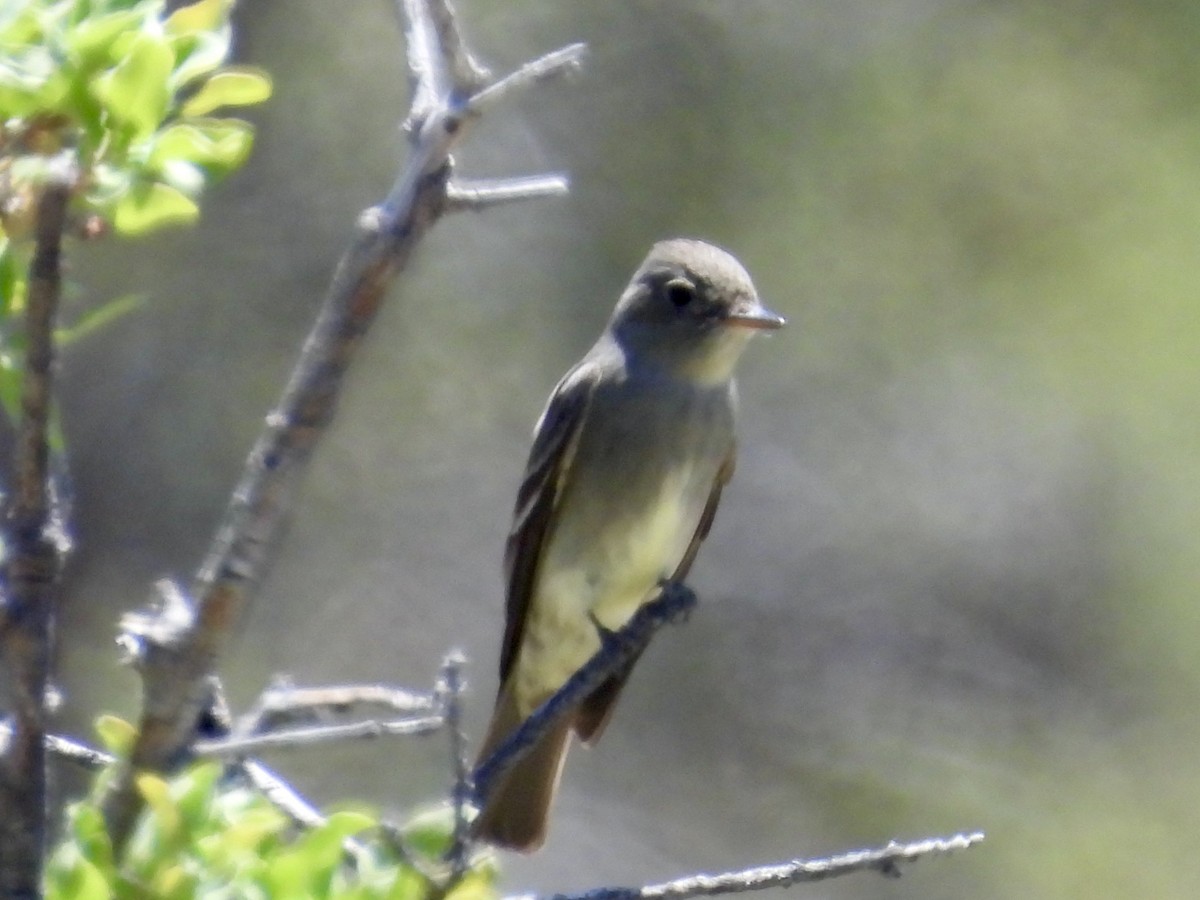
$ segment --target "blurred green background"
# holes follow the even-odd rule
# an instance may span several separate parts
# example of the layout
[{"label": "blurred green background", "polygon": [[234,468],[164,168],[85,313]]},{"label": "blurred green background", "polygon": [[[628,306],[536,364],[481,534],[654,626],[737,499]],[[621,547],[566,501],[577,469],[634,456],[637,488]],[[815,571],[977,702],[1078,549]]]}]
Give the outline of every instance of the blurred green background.
[{"label": "blurred green background", "polygon": [[[576,39],[592,47],[583,78],[538,89],[484,122],[458,159],[465,175],[569,171],[571,197],[445,220],[426,241],[376,326],[332,432],[318,453],[275,566],[224,667],[233,700],[243,707],[277,671],[306,683],[356,679],[429,685],[445,650],[461,646],[472,660],[471,733],[480,735],[491,703],[503,608],[499,558],[532,424],[555,379],[596,337],[620,288],[654,239],[700,235],[736,251],[790,327],[751,349],[743,369],[740,468],[691,579],[704,604],[687,624],[663,633],[642,663],[601,746],[571,755],[547,848],[506,866],[508,889],[561,890],[648,880],[979,827],[989,835],[982,848],[912,868],[897,882],[864,875],[798,890],[794,896],[844,898],[1192,898],[1200,894],[1197,562],[1200,546],[1200,10],[1193,1],[683,0],[581,4],[460,0],[475,49],[499,70]],[[262,417],[275,398],[358,211],[382,197],[404,152],[405,68],[393,5],[385,0],[243,0],[239,55],[274,72],[277,98],[256,114],[260,140],[250,167],[218,191],[200,227],[139,243],[89,246],[72,258],[79,306],[142,290],[150,302],[64,359],[64,410],[77,494],[79,551],[71,566],[61,662],[68,728],[82,733],[99,710],[133,714],[136,679],[116,665],[112,637],[119,612],[146,599],[153,578],[194,571]],[[367,798],[395,811],[439,795],[449,779],[441,743],[391,742],[293,754],[273,760],[316,799]]]}]

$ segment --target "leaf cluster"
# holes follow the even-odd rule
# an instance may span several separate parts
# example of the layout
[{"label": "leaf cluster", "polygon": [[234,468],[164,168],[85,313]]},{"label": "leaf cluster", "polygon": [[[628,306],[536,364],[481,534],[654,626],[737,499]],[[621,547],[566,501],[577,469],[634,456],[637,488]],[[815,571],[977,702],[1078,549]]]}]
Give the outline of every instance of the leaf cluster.
[{"label": "leaf cluster", "polygon": [[67,157],[78,173],[80,208],[101,218],[123,234],[141,234],[167,224],[194,220],[199,212],[195,201],[205,185],[241,166],[250,152],[254,132],[245,120],[211,115],[220,108],[258,103],[270,96],[271,82],[260,69],[225,64],[230,52],[232,0],[202,0],[164,17],[164,0],[20,0],[0,13],[0,166],[7,195],[3,225],[9,238],[22,236],[29,225],[30,204],[18,202]]},{"label": "leaf cluster", "polygon": [[[17,362],[23,348],[17,321],[25,306],[39,191],[51,178],[71,184],[70,233],[87,239],[107,233],[139,236],[168,225],[190,223],[199,216],[198,199],[204,188],[243,165],[252,148],[254,128],[244,120],[215,114],[223,108],[256,104],[270,97],[270,78],[258,68],[226,64],[231,51],[233,0],[201,0],[167,15],[164,0],[0,0],[0,403],[13,416],[19,389]],[[133,306],[137,298],[125,297],[100,306],[56,334],[60,346],[91,331]]]},{"label": "leaf cluster", "polygon": [[[313,898],[317,900],[421,900],[434,897],[456,900],[496,900],[496,870],[490,856],[480,859],[464,877],[449,886],[447,868],[441,863],[451,844],[454,819],[446,806],[419,812],[397,833],[386,833],[377,814],[359,809],[334,812],[319,827],[302,829],[260,795],[216,763],[204,761],[170,778],[148,773],[138,774],[136,783],[146,805],[121,862],[117,864],[98,801],[113,773],[108,769],[99,776],[91,798],[74,803],[67,810],[62,840],[50,859],[46,874],[47,900],[92,900],[152,897],[179,900],[190,898]],[[107,716],[98,727],[102,740],[118,754],[127,752],[134,732],[131,725]],[[347,853],[347,840],[354,840],[354,854]]]}]

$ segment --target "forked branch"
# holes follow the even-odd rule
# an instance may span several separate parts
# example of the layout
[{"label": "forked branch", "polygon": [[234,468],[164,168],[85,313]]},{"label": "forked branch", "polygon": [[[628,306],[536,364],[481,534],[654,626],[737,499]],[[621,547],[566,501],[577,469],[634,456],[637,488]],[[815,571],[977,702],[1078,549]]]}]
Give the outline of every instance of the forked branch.
[{"label": "forked branch", "polygon": [[[354,241],[344,255],[288,383],[252,449],[209,550],[183,602],[188,612],[173,614],[183,627],[154,628],[155,612],[143,617],[129,642],[141,672],[144,692],[138,735],[129,763],[106,800],[105,813],[116,848],[122,847],[141,805],[130,774],[136,769],[165,770],[185,757],[212,691],[207,680],[256,589],[275,543],[292,493],[335,411],[346,373],[378,311],[386,291],[428,229],[449,209],[464,206],[460,196],[451,204],[452,151],[480,115],[475,98],[496,96],[531,82],[527,75],[490,82],[470,56],[447,0],[403,0],[414,89],[410,136],[412,147],[405,166],[382,204],[361,220]],[[575,67],[583,52],[578,44],[521,68],[543,77]],[[543,181],[508,187],[506,199],[545,197],[548,192]]]}]

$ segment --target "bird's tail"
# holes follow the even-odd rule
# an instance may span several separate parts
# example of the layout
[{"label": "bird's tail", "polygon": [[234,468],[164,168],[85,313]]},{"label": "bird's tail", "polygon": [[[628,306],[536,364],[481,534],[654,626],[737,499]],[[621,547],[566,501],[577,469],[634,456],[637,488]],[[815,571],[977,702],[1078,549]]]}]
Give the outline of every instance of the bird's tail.
[{"label": "bird's tail", "polygon": [[[549,809],[555,795],[570,738],[571,716],[566,716],[543,736],[492,788],[472,826],[475,836],[492,844],[527,853],[537,850],[545,840]],[[524,720],[507,684],[501,691],[492,720],[482,746],[477,763],[485,761]]]}]

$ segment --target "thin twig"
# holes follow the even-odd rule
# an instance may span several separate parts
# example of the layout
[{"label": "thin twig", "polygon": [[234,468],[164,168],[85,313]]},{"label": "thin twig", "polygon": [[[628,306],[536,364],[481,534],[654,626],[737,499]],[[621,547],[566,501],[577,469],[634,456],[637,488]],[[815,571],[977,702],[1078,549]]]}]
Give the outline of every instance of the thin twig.
[{"label": "thin twig", "polygon": [[[77,765],[89,771],[96,771],[117,761],[113,755],[71,738],[48,733],[45,738],[46,752],[57,759]],[[1,721],[0,726],[0,746],[6,745],[12,738],[13,728],[11,721]]]},{"label": "thin twig", "polygon": [[108,753],[81,742],[58,735],[47,735],[46,740],[47,750],[56,758],[73,763],[90,771],[96,771],[112,764],[116,761],[116,757]]},{"label": "thin twig", "polygon": [[549,79],[576,72],[580,69],[587,50],[585,43],[575,43],[528,62],[509,74],[478,91],[468,101],[467,110],[470,114],[480,115],[509,95]]},{"label": "thin twig", "polygon": [[472,93],[491,80],[491,74],[471,53],[464,39],[454,11],[446,0],[428,0],[429,17],[435,31],[443,60],[450,77],[450,88],[452,92],[466,95]]},{"label": "thin twig", "polygon": [[554,174],[497,180],[471,180],[455,179],[447,185],[446,212],[464,211],[481,212],[496,206],[522,201],[566,195],[570,189],[566,176]]},{"label": "thin twig", "polygon": [[[663,883],[634,888],[602,888],[581,892],[549,895],[545,900],[685,900],[689,898],[789,887],[801,883],[814,882],[866,870],[875,870],[887,876],[898,876],[900,864],[911,862],[923,857],[967,849],[983,841],[984,833],[975,831],[944,838],[931,838],[909,843],[891,842],[880,848],[852,851],[823,858],[805,859],[713,875],[693,875]],[[535,895],[524,895],[506,900],[543,900]]]},{"label": "thin twig", "polygon": [[238,717],[231,735],[238,737],[255,734],[287,723],[309,721],[331,714],[345,715],[361,707],[381,707],[398,714],[428,713],[435,708],[434,698],[385,684],[354,684],[313,687],[298,687],[284,681],[277,681],[264,690],[246,713]]},{"label": "thin twig", "polygon": [[45,848],[47,807],[46,782],[47,691],[49,687],[54,628],[62,555],[54,534],[49,463],[49,427],[53,393],[54,330],[61,293],[61,246],[75,176],[71,169],[58,172],[42,186],[37,204],[35,245],[29,271],[25,323],[25,355],[21,392],[21,417],[14,451],[12,484],[3,527],[3,592],[0,596],[0,655],[8,674],[14,714],[8,737],[0,746],[0,897],[38,896]]},{"label": "thin twig", "polygon": [[294,824],[307,829],[320,827],[325,824],[327,818],[275,772],[259,761],[255,760],[246,760],[238,768],[254,788],[258,791],[273,805],[287,816]]},{"label": "thin twig", "polygon": [[422,736],[434,733],[444,725],[444,719],[439,715],[390,720],[367,720],[359,722],[292,728],[264,734],[196,741],[191,748],[196,757],[224,759],[255,754],[263,751],[297,749],[326,743],[400,736]]},{"label": "thin twig", "polygon": [[469,825],[468,812],[473,790],[470,779],[471,773],[466,754],[466,741],[462,723],[462,695],[463,689],[462,668],[466,660],[460,652],[455,651],[448,655],[442,667],[438,693],[443,699],[442,706],[448,740],[449,755],[454,779],[452,789],[453,826],[451,843],[445,857],[450,866],[449,886],[453,886],[468,871],[470,864]]},{"label": "thin twig", "polygon": [[[347,371],[379,309],[388,286],[404,268],[424,233],[446,212],[452,150],[465,134],[462,111],[466,97],[477,96],[481,71],[472,61],[445,0],[403,0],[411,72],[414,80],[413,117],[421,125],[410,133],[412,152],[394,185],[341,260],[318,316],[286,388],[254,446],[208,552],[198,570],[190,592],[196,621],[166,647],[142,654],[143,705],[135,746],[104,803],[105,817],[118,855],[125,844],[141,805],[131,774],[136,769],[164,770],[184,758],[211,692],[203,686],[256,590],[280,530],[291,495],[335,411]],[[538,71],[556,66],[544,63],[532,67]],[[154,629],[143,629],[143,643]]]},{"label": "thin twig", "polygon": [[610,677],[642,652],[658,629],[667,623],[687,614],[697,603],[695,594],[683,583],[665,583],[659,596],[645,605],[619,630],[602,634],[602,647],[559,690],[540,706],[485,760],[478,765],[473,776],[477,805],[482,806],[493,788],[504,776],[564,714],[576,707]]}]

